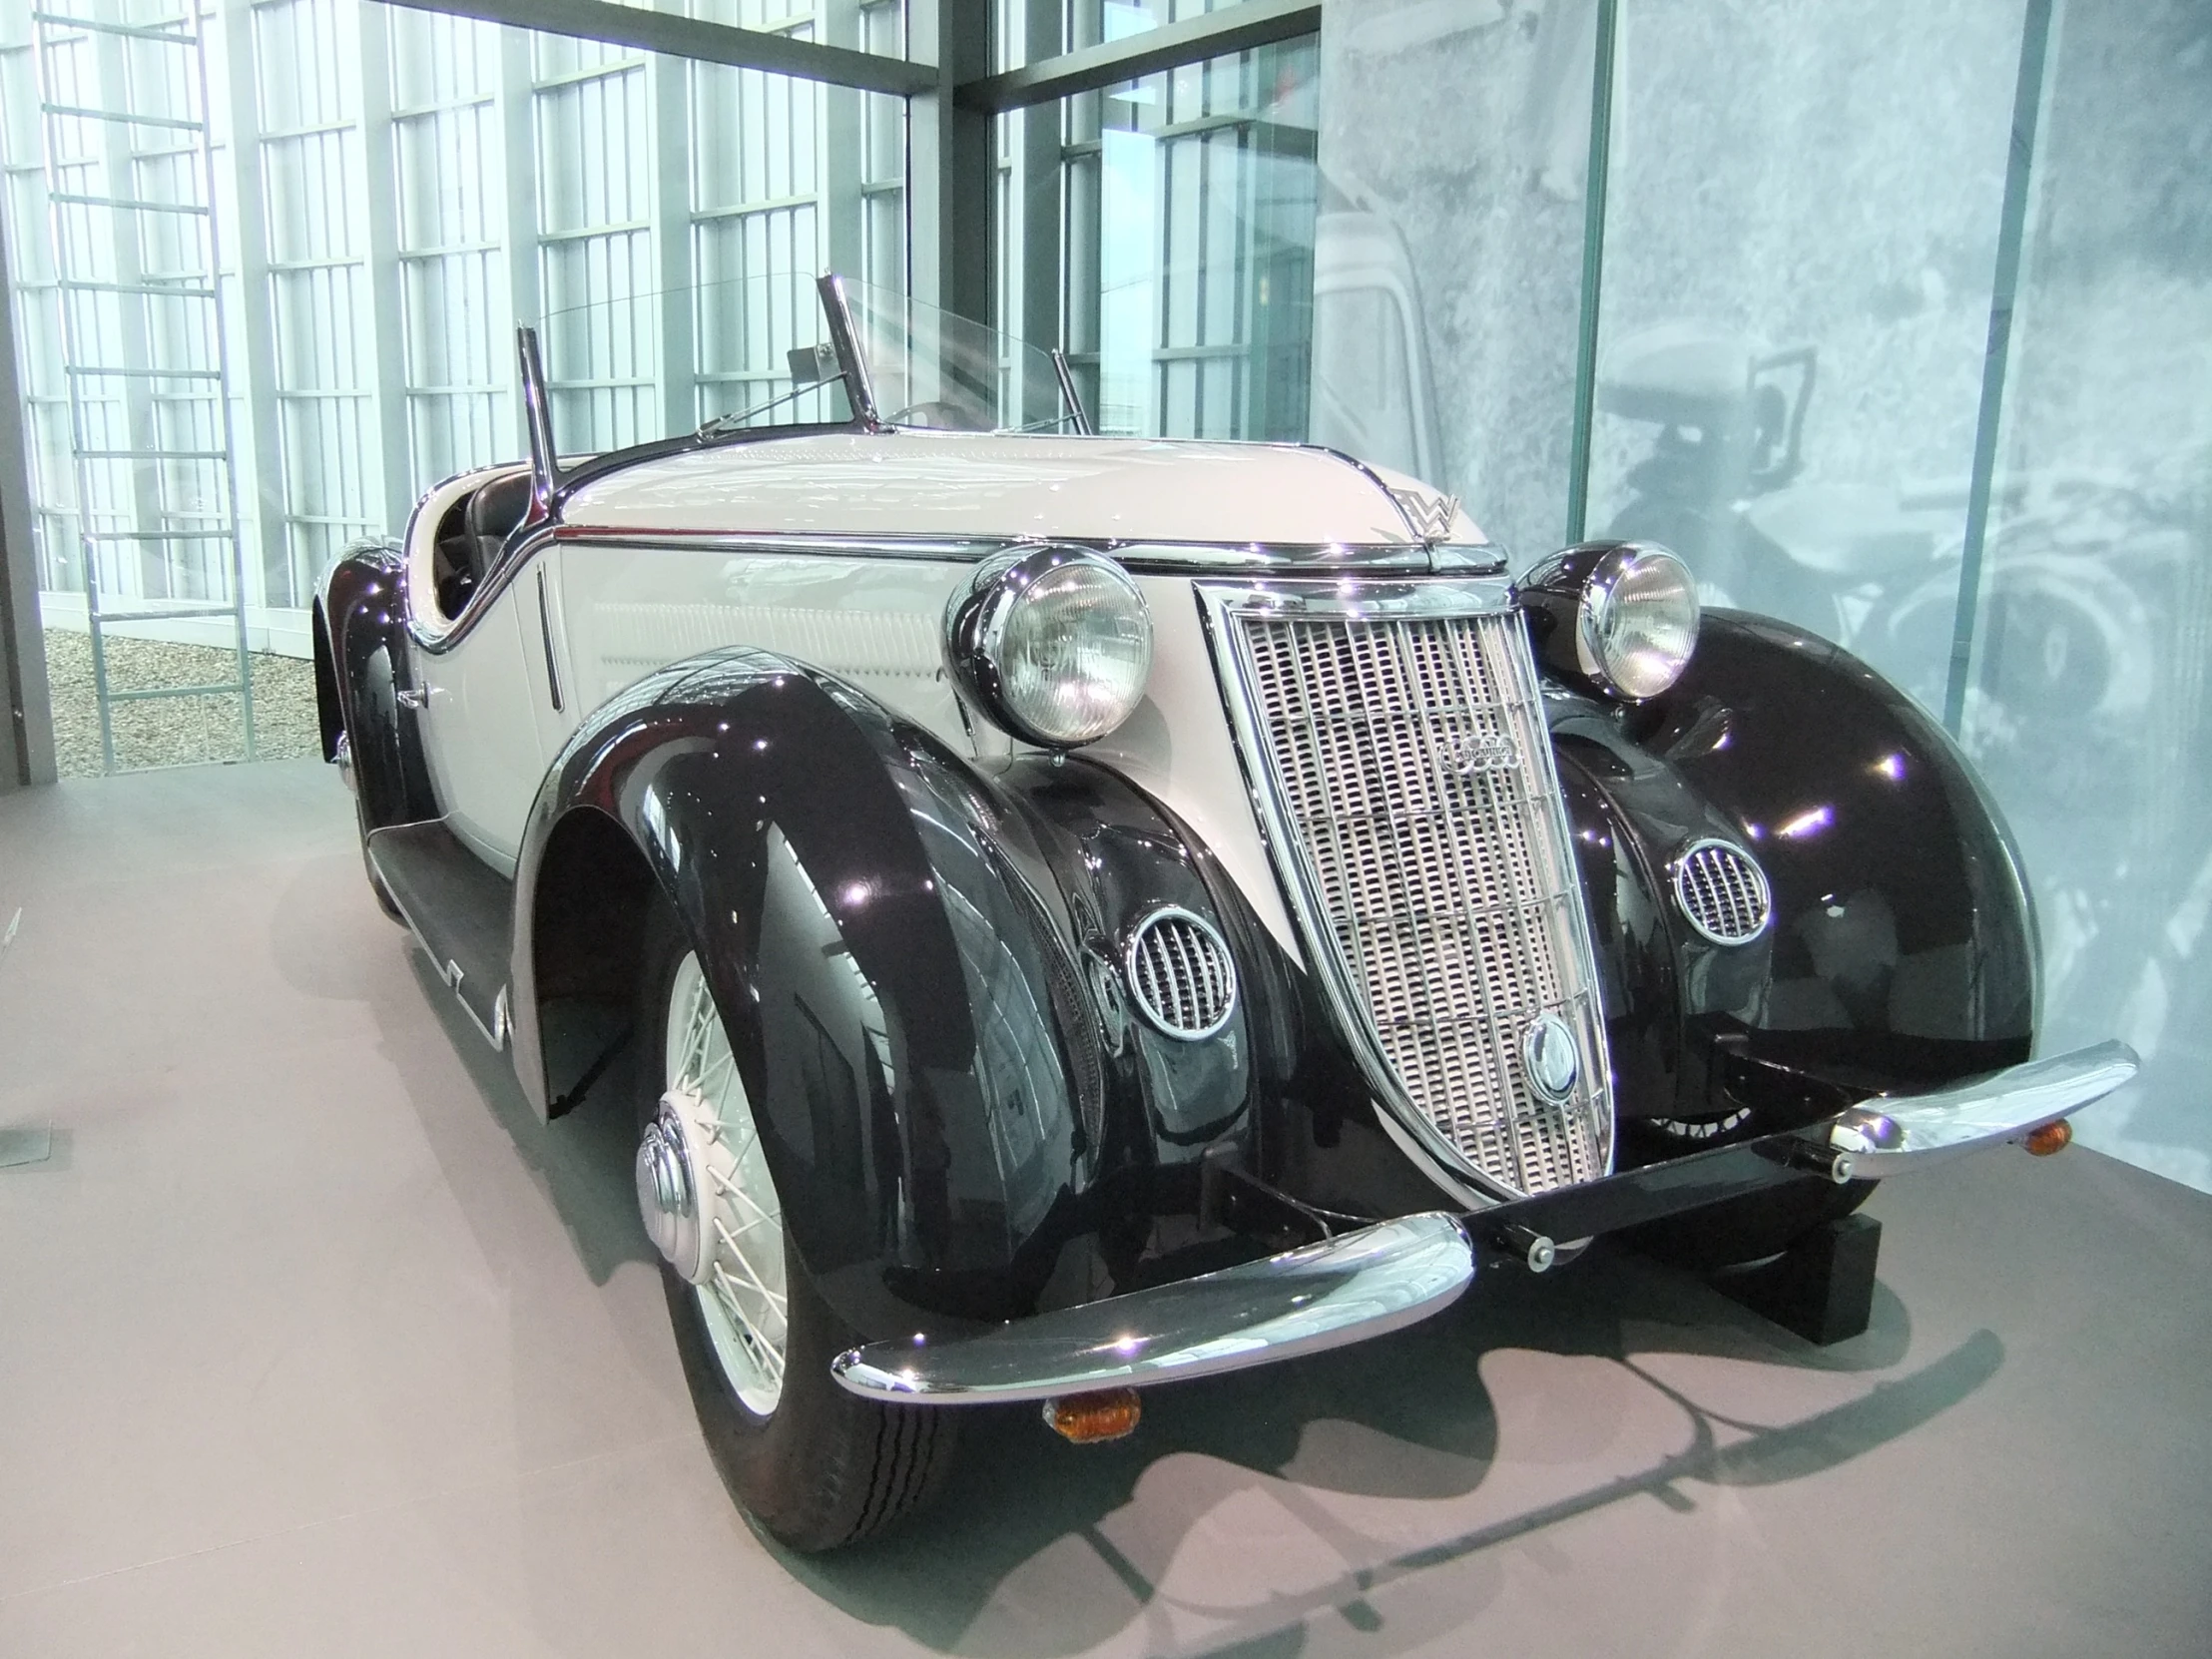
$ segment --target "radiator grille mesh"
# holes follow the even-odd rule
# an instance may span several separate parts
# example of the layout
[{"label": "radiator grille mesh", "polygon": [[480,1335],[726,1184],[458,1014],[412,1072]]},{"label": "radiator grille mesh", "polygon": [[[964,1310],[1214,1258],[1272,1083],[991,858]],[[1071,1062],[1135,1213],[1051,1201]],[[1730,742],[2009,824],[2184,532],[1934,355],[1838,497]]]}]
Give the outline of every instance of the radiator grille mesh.
[{"label": "radiator grille mesh", "polygon": [[[1302,860],[1315,951],[1334,949],[1406,1096],[1476,1173],[1509,1192],[1534,1193],[1603,1175],[1610,1159],[1610,1097],[1594,988],[1583,980],[1579,912],[1531,660],[1517,615],[1360,618],[1233,612],[1253,729],[1292,844],[1276,852]],[[1582,1074],[1566,1106],[1550,1106],[1533,1094],[1524,1073],[1520,1038],[1545,1011],[1561,1014],[1576,1034]]]}]

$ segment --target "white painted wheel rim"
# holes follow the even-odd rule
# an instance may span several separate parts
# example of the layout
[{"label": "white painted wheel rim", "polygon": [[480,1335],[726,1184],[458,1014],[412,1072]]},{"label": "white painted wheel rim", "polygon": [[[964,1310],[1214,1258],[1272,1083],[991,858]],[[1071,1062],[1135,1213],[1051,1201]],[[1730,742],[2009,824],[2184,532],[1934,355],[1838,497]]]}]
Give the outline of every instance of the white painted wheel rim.
[{"label": "white painted wheel rim", "polygon": [[788,1284],[781,1208],[728,1036],[696,954],[687,954],[675,973],[667,1014],[665,1107],[681,1119],[702,1177],[696,1199],[706,1234],[705,1276],[695,1291],[717,1360],[728,1382],[749,1410],[764,1417],[774,1411],[782,1393],[788,1343]]}]

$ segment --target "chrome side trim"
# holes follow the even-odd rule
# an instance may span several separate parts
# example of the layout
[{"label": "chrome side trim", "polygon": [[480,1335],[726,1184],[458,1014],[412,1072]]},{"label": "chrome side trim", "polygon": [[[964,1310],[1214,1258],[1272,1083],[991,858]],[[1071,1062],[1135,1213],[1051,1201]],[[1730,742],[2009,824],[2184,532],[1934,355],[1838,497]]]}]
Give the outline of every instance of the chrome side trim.
[{"label": "chrome side trim", "polygon": [[1349,1345],[1411,1325],[1456,1301],[1476,1275],[1474,1248],[1455,1217],[1435,1211],[1385,1222],[1264,1260],[1007,1324],[983,1335],[937,1343],[923,1339],[883,1342],[849,1351],[831,1363],[831,1375],[842,1387],[864,1397],[909,1404],[968,1405],[1031,1401],[1107,1387],[1147,1385],[1224,1374]]},{"label": "chrome side trim", "polygon": [[[1239,639],[1239,615],[1257,611],[1276,618],[1352,619],[1480,615],[1512,609],[1510,586],[1502,580],[1434,578],[1412,582],[1194,583],[1203,628],[1231,724],[1235,748],[1264,845],[1316,980],[1367,1081],[1385,1109],[1380,1121],[1387,1134],[1446,1195],[1475,1209],[1526,1197],[1475,1168],[1410,1097],[1385,1053],[1329,923],[1305,853],[1266,770],[1267,742],[1259,728]],[[1598,1051],[1586,1057],[1603,1084],[1602,1175],[1612,1173],[1614,1153],[1609,1058],[1603,1051],[1604,1021],[1585,905],[1570,849],[1561,849],[1575,972],[1588,992]],[[1547,736],[1539,736],[1527,758],[1531,795],[1557,803],[1560,789]],[[1539,689],[1531,656],[1521,660],[1532,700]]]},{"label": "chrome side trim", "polygon": [[[440,628],[427,627],[410,605],[407,628],[416,647],[431,655],[443,654],[465,640],[498,597],[549,542],[575,542],[634,551],[691,551],[976,563],[1017,548],[1045,545],[1047,537],[881,537],[825,533],[621,529],[552,520],[523,529],[476,591],[461,617]],[[1109,555],[1133,574],[1238,574],[1257,581],[1275,576],[1329,579],[1341,573],[1359,578],[1421,579],[1432,568],[1449,568],[1455,584],[1474,583],[1503,595],[1505,584],[1486,580],[1503,572],[1503,554],[1489,545],[1425,547],[1394,543],[1307,544],[1125,542],[1093,538],[1051,537],[1049,543]]]},{"label": "chrome side trim", "polygon": [[557,663],[546,567],[539,563],[535,571],[541,637],[551,709],[556,713],[564,711],[564,698]]},{"label": "chrome side trim", "polygon": [[2138,1054],[2124,1042],[2113,1040],[2065,1054],[2024,1063],[1984,1077],[1922,1095],[1875,1098],[1840,1114],[1828,1130],[1828,1145],[1850,1159],[1853,1177],[1874,1179],[1959,1155],[1993,1143],[2014,1140],[2103,1098],[2133,1077],[2139,1066]]}]

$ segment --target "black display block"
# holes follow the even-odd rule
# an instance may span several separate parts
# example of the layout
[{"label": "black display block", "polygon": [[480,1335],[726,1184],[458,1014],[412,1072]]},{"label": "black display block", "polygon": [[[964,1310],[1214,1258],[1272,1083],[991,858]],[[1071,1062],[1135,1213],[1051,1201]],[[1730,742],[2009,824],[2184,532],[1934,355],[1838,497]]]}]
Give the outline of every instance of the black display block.
[{"label": "black display block", "polygon": [[1730,1299],[1816,1345],[1829,1346],[1863,1334],[1870,1326],[1882,1224],[1867,1216],[1855,1214],[1822,1225],[1779,1256],[1760,1263],[1709,1274],[1707,1282]]}]

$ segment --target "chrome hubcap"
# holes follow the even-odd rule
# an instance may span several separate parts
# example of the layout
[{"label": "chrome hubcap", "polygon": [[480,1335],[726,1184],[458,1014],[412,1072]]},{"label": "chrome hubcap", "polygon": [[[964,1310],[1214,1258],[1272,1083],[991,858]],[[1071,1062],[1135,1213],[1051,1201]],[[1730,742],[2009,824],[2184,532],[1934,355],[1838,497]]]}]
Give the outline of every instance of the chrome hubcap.
[{"label": "chrome hubcap", "polygon": [[657,1249],[686,1279],[698,1284],[703,1272],[699,1249],[701,1233],[696,1198],[699,1182],[694,1176],[682,1123],[667,1101],[642,1136],[635,1165],[638,1200],[648,1235]]},{"label": "chrome hubcap", "polygon": [[676,972],[666,1019],[666,1087],[656,1117],[641,1139],[636,1166],[638,1197],[648,1234],[674,1268],[693,1284],[716,1356],[730,1385],[749,1409],[763,1416],[774,1410],[781,1396],[788,1339],[787,1270],[781,1209],[747,1096],[721,1018],[696,955],[687,955]]}]

